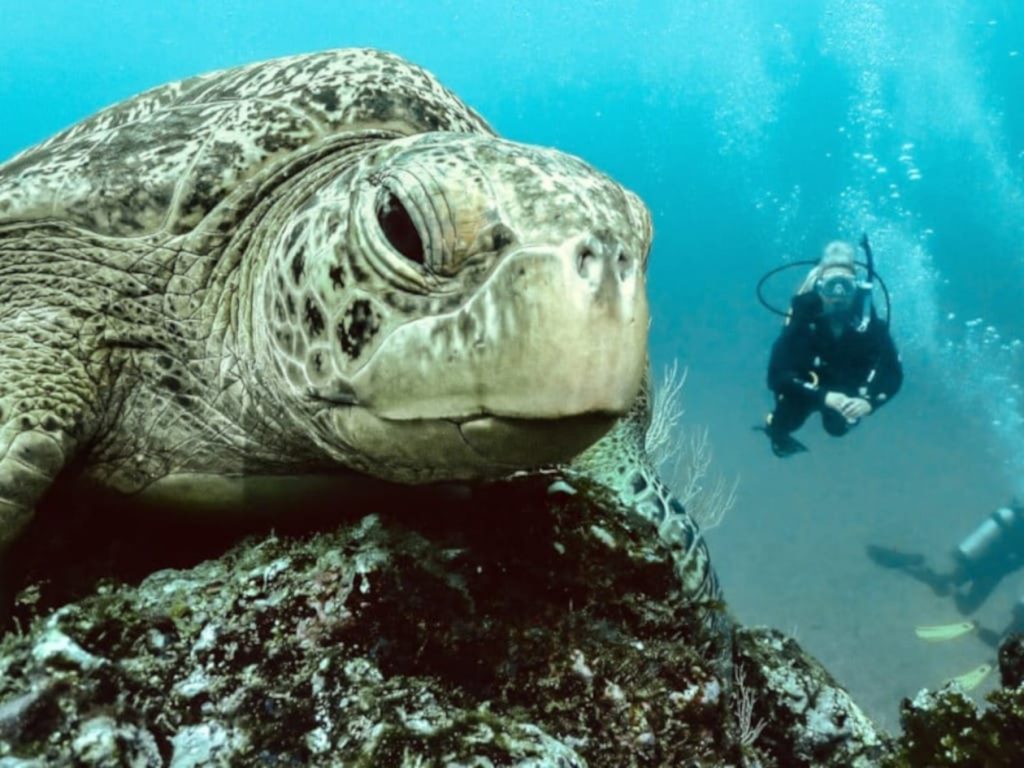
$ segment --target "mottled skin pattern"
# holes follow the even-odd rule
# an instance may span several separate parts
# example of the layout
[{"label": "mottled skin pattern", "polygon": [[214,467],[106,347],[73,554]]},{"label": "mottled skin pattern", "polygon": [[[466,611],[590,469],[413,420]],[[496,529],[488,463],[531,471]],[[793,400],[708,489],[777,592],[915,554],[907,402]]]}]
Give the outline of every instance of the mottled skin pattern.
[{"label": "mottled skin pattern", "polygon": [[[701,603],[720,601],[720,587],[700,528],[659,476],[646,451],[646,437],[652,416],[650,377],[645,375],[644,384],[629,412],[599,441],[563,469],[566,479],[588,489],[604,507],[636,513],[656,526],[661,539],[672,548],[677,572],[686,593]],[[715,609],[714,616],[717,621],[720,612]]]},{"label": "mottled skin pattern", "polygon": [[0,552],[14,541],[47,488],[70,464],[84,481],[122,494],[217,507],[262,498],[261,478],[290,493],[286,478],[356,474],[405,483],[496,478],[530,467],[560,465],[592,446],[565,470],[568,478],[615,508],[640,513],[677,549],[684,585],[698,599],[717,595],[715,578],[697,528],[651,471],[642,446],[650,407],[642,387],[647,321],[644,275],[651,234],[649,215],[637,197],[581,161],[556,151],[500,140],[480,117],[424,71],[386,52],[353,49],[286,58],[218,72],[156,88],[97,114],[0,166]]}]

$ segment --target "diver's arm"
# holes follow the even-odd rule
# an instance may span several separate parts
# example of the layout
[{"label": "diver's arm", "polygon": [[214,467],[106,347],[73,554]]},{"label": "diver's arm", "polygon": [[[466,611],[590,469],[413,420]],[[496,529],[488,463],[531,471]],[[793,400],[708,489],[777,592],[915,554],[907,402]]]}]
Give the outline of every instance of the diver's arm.
[{"label": "diver's arm", "polygon": [[817,388],[816,383],[810,374],[813,362],[810,332],[805,324],[798,325],[791,323],[784,328],[772,347],[767,374],[767,386],[778,395],[797,395],[810,396],[822,403],[826,393]]},{"label": "diver's arm", "polygon": [[878,355],[876,364],[870,373],[865,386],[866,393],[865,398],[875,410],[895,396],[901,387],[903,379],[902,364],[894,343],[886,326],[880,324],[876,336]]}]

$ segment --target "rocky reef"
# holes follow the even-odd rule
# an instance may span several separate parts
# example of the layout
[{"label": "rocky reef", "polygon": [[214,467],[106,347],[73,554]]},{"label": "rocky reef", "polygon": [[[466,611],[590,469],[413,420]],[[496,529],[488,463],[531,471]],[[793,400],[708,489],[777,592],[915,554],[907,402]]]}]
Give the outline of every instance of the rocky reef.
[{"label": "rocky reef", "polygon": [[895,755],[884,764],[889,768],[914,768],[921,766],[940,768],[1013,768],[1024,764],[1024,634],[1014,634],[1002,643],[999,653],[1001,688],[989,694],[985,706],[979,707],[957,687],[949,686],[937,692],[924,690],[912,699],[903,700],[901,710],[901,721],[904,732]]},{"label": "rocky reef", "polygon": [[[958,717],[976,732],[989,717],[999,721],[998,739],[1020,738],[1020,694],[1006,691],[1007,710],[971,715],[953,691],[906,707],[907,736],[899,744],[878,731],[827,672],[792,639],[772,630],[736,627],[730,620],[701,621],[723,606],[690,606],[678,592],[669,557],[644,521],[603,513],[573,495],[551,495],[544,483],[494,485],[434,504],[405,504],[403,510],[365,508],[322,529],[251,536],[214,558],[204,537],[197,563],[143,575],[122,568],[119,579],[84,577],[89,568],[78,566],[74,585],[41,576],[58,568],[35,551],[16,606],[16,625],[0,642],[0,768],[48,766],[560,766],[765,766],[988,765],[1002,763],[916,762],[934,742],[929,735]],[[121,550],[161,549],[152,535]],[[105,534],[85,548],[96,554],[114,540]]]}]

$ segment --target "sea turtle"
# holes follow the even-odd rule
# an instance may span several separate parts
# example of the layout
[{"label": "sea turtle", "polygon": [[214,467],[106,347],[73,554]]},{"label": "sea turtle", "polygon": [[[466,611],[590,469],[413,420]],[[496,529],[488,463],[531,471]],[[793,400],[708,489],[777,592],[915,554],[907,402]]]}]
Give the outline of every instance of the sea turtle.
[{"label": "sea turtle", "polygon": [[615,506],[643,513],[678,548],[681,573],[695,597],[713,596],[716,582],[697,528],[656,479],[642,450],[647,421],[645,265],[653,230],[641,199],[579,159],[557,151],[506,141],[425,70],[387,52],[346,49],[275,59],[169,83],[106,109],[0,165],[0,551],[15,539],[56,477],[73,471],[82,481],[145,501],[221,508],[273,492],[290,496],[309,478],[367,476],[399,483],[488,479],[545,466],[562,466],[569,481]]}]

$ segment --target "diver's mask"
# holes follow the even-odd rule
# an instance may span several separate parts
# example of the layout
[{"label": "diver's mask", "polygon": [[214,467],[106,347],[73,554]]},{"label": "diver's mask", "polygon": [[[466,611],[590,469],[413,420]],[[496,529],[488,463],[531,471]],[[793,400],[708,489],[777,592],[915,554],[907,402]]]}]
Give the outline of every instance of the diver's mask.
[{"label": "diver's mask", "polygon": [[815,284],[815,290],[826,303],[844,306],[852,304],[857,290],[857,282],[853,275],[843,272],[820,277]]}]

